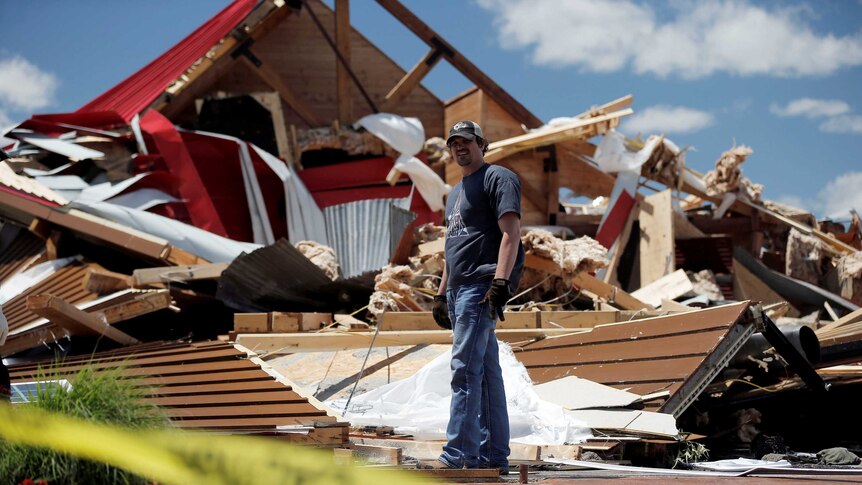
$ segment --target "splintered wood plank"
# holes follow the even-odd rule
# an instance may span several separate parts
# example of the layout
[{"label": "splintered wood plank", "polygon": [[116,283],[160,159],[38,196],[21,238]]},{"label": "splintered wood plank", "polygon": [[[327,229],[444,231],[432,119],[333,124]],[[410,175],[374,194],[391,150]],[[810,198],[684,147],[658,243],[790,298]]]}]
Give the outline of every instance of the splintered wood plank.
[{"label": "splintered wood plank", "polygon": [[132,300],[102,308],[94,312],[95,314],[105,318],[109,325],[115,323],[167,308],[171,306],[172,300],[168,290],[158,290],[137,294]]},{"label": "splintered wood plank", "polygon": [[150,268],[134,269],[132,276],[135,286],[139,287],[148,285],[175,282],[182,282],[207,279],[217,279],[227,267],[229,263],[213,263],[209,264],[180,266],[173,266]]},{"label": "splintered wood plank", "polygon": [[659,278],[633,292],[632,296],[648,303],[654,306],[660,306],[662,299],[673,299],[681,296],[694,290],[694,287],[684,270],[680,269]]},{"label": "splintered wood plank", "polygon": [[130,276],[101,269],[90,269],[85,276],[82,284],[87,291],[102,295],[116,292],[131,288],[133,282]]},{"label": "splintered wood plank", "polygon": [[114,341],[124,345],[128,345],[140,343],[138,340],[111,326],[97,316],[79,309],[67,301],[52,295],[45,294],[41,295],[32,295],[27,298],[27,308],[38,315],[65,329],[69,330],[72,334],[85,335],[102,335]]},{"label": "splintered wood plank", "polygon": [[675,265],[674,231],[673,220],[672,194],[670,189],[645,197],[640,206],[639,218],[641,235],[640,242],[640,273],[641,277],[640,286],[643,287],[674,271]]}]

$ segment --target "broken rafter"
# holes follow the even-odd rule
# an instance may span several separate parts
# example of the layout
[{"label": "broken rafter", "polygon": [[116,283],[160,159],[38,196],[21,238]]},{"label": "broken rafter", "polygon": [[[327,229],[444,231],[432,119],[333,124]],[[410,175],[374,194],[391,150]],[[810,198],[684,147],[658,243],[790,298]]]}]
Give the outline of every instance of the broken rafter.
[{"label": "broken rafter", "polygon": [[447,59],[450,63],[454,67],[508,112],[513,115],[515,119],[529,127],[537,127],[543,124],[540,120],[455,49],[438,34],[408,9],[396,0],[376,0],[379,4],[427,44],[433,48],[443,48]]},{"label": "broken rafter", "polygon": [[27,308],[38,315],[67,330],[74,335],[102,335],[114,341],[124,345],[128,345],[140,343],[138,340],[111,326],[104,320],[93,314],[83,311],[66,301],[52,295],[44,294],[27,297]]},{"label": "broken rafter", "polygon": [[384,112],[392,109],[405,99],[440,60],[443,53],[439,48],[434,47],[392,88],[386,96],[381,108]]},{"label": "broken rafter", "polygon": [[561,126],[542,131],[530,133],[495,142],[490,144],[484,158],[487,162],[492,163],[518,152],[541,146],[549,145],[577,138],[588,138],[602,133],[616,124],[621,117],[633,114],[633,109],[627,108],[614,112],[585,119],[581,119]]},{"label": "broken rafter", "polygon": [[311,127],[321,126],[321,123],[314,110],[285,84],[278,73],[270,67],[268,63],[252,53],[248,44],[246,44],[235,51],[230,55],[241,57],[244,63],[269,86],[276,91],[284,102],[307,124]]}]

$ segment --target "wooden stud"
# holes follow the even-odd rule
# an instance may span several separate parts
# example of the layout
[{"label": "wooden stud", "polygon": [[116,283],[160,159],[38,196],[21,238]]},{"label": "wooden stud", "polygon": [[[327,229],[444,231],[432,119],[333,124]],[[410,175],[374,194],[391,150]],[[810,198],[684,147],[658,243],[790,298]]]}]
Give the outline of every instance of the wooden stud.
[{"label": "wooden stud", "polygon": [[59,326],[68,330],[74,335],[102,335],[116,342],[126,345],[141,343],[138,340],[111,326],[97,316],[79,309],[61,298],[46,294],[28,296],[27,301],[27,309]]},{"label": "wooden stud", "polygon": [[82,285],[87,291],[101,295],[106,294],[113,293],[131,288],[134,282],[131,276],[102,269],[91,269],[85,276]]},{"label": "wooden stud", "polygon": [[106,321],[107,323],[112,324],[123,321],[157,311],[169,308],[172,303],[170,292],[167,290],[144,291],[135,295],[134,299],[117,304],[108,306],[93,313]]},{"label": "wooden stud", "polygon": [[229,263],[209,263],[211,264],[195,265],[175,266],[135,269],[132,276],[134,284],[137,287],[174,282],[182,282],[211,279],[218,279],[222,273],[227,267]]},{"label": "wooden stud", "polygon": [[242,54],[238,55],[250,70],[258,75],[260,79],[277,92],[281,98],[309,127],[314,127],[323,126],[313,109],[292,90],[284,83],[278,73],[270,67],[269,63],[255,55],[260,61],[259,66],[246,55]]},{"label": "wooden stud", "polygon": [[400,102],[404,100],[439,61],[443,54],[439,48],[433,48],[407,73],[398,82],[387,94],[384,101],[380,106],[381,111],[389,111],[394,109]]},{"label": "wooden stud", "polygon": [[344,61],[343,63],[336,58],[336,79],[338,120],[346,126],[353,122],[352,110],[351,81],[348,69],[344,64],[350,65],[351,53],[351,45],[350,38],[351,34],[349,0],[335,0],[335,42],[339,53]]},{"label": "wooden stud", "polygon": [[540,120],[456,50],[438,34],[397,0],[376,0],[379,4],[427,44],[431,47],[443,50],[450,64],[486,93],[519,121],[530,127],[537,127],[543,124]]}]

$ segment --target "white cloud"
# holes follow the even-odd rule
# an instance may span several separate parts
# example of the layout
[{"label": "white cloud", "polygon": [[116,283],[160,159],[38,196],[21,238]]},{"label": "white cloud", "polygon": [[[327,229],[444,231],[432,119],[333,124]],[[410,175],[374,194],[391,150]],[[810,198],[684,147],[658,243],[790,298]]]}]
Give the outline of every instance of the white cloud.
[{"label": "white cloud", "polygon": [[639,111],[624,123],[622,129],[629,133],[654,134],[658,133],[669,134],[673,133],[678,134],[694,133],[714,124],[714,117],[711,113],[681,106],[655,105]]},{"label": "white cloud", "polygon": [[804,116],[808,118],[816,118],[828,116],[835,116],[844,114],[850,112],[850,107],[846,102],[839,100],[830,100],[806,98],[801,98],[789,102],[786,106],[782,107],[775,103],[770,106],[770,112],[781,117],[800,116]]},{"label": "white cloud", "polygon": [[822,208],[822,213],[825,217],[834,218],[845,218],[849,217],[849,210],[852,208],[858,211],[862,211],[862,178],[862,172],[849,172],[837,177],[828,183],[823,189],[818,192],[817,199]]},{"label": "white cloud", "polygon": [[815,32],[805,18],[813,15],[810,9],[791,7],[767,8],[746,0],[669,1],[665,3],[669,12],[657,12],[651,2],[631,0],[478,0],[479,5],[493,13],[501,44],[508,48],[531,48],[534,63],[551,66],[578,66],[592,72],[613,72],[629,66],[638,74],[648,73],[661,77],[676,75],[686,78],[698,78],[721,72],[737,75],[767,75],[785,77],[827,75],[841,68],[862,65],[862,34],[839,36]]},{"label": "white cloud", "polygon": [[862,193],[859,189],[862,185],[862,172],[856,171],[851,171],[838,176],[824,185],[814,196],[805,198],[794,195],[784,195],[776,198],[775,201],[806,210],[815,214],[818,219],[828,218],[840,220],[850,219],[850,208],[862,212]]},{"label": "white cloud", "polygon": [[14,110],[30,111],[46,107],[50,104],[58,84],[56,77],[52,74],[44,71],[19,55],[0,59],[0,102]]},{"label": "white cloud", "polygon": [[858,134],[862,135],[862,116],[858,115],[843,115],[830,118],[819,125],[819,130],[826,133],[849,134]]}]

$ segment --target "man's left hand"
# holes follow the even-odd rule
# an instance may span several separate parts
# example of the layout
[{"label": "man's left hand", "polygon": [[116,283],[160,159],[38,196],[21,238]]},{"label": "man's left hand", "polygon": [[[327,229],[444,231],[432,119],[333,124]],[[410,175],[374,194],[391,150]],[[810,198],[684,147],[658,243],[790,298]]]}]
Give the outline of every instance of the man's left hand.
[{"label": "man's left hand", "polygon": [[489,289],[481,303],[490,305],[491,317],[494,318],[496,312],[496,316],[502,321],[505,321],[503,310],[505,306],[510,298],[509,283],[508,279],[497,278],[493,280]]}]

